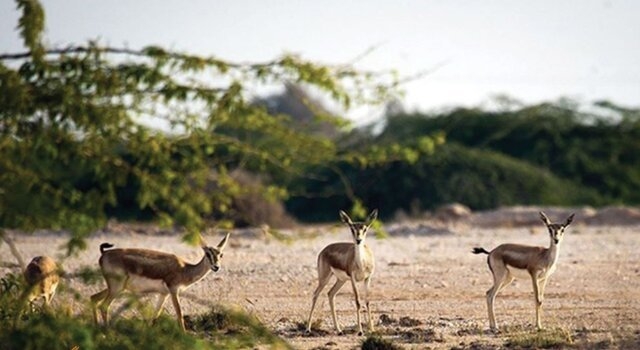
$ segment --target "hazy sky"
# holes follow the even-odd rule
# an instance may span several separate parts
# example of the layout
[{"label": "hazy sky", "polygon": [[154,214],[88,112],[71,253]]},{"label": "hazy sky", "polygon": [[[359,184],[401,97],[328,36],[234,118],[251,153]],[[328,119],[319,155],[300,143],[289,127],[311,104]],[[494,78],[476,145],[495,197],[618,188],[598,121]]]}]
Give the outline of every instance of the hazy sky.
[{"label": "hazy sky", "polygon": [[[551,0],[454,1],[348,0],[297,1],[289,0],[175,0],[43,0],[47,22],[47,42],[56,47],[98,38],[106,44],[136,48],[151,44],[159,44],[173,49],[241,61],[259,61],[272,59],[285,52],[296,53],[305,58],[326,63],[343,63],[353,59],[372,47],[378,48],[360,61],[357,66],[367,69],[394,68],[408,75],[446,63],[431,74],[406,86],[407,94],[405,105],[410,109],[428,109],[457,105],[475,106],[487,101],[495,94],[506,94],[527,103],[554,100],[562,96],[586,102],[604,98],[628,106],[640,106],[640,1],[590,0],[561,1]],[[22,51],[16,32],[17,14],[13,0],[0,0],[0,52]]]}]

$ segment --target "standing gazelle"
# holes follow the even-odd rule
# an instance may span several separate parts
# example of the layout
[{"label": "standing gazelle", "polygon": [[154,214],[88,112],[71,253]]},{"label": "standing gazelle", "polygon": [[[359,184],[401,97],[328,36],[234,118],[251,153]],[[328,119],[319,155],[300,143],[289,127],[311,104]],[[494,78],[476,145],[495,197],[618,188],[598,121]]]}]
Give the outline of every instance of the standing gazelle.
[{"label": "standing gazelle", "polygon": [[179,292],[205,277],[211,271],[218,271],[220,267],[222,252],[228,242],[229,234],[228,232],[216,248],[209,247],[202,241],[202,248],[205,256],[196,264],[188,264],[175,255],[157,251],[144,249],[108,249],[114,246],[106,242],[100,245],[101,256],[99,263],[108,288],[90,296],[94,309],[94,322],[98,322],[98,308],[99,306],[104,324],[108,326],[109,320],[108,311],[111,303],[122,291],[127,290],[137,294],[146,293],[159,293],[160,297],[155,314],[155,319],[159,316],[169,295],[171,295],[178,322],[181,328],[185,329],[183,317],[180,305]]},{"label": "standing gazelle", "polygon": [[515,279],[510,269],[512,268],[526,271],[531,276],[534,293],[536,313],[536,325],[537,329],[542,329],[540,318],[544,290],[549,277],[555,270],[559,252],[559,246],[562,240],[565,229],[573,220],[574,214],[569,215],[564,224],[552,224],[544,213],[540,212],[540,216],[549,231],[550,239],[550,244],[549,248],[538,247],[515,244],[501,244],[490,252],[478,247],[473,249],[473,254],[488,253],[488,264],[493,276],[494,284],[486,293],[490,326],[492,330],[496,331],[496,324],[494,312],[494,302],[497,294]]},{"label": "standing gazelle", "polygon": [[373,326],[369,304],[369,285],[374,269],[374,259],[372,251],[365,243],[366,233],[377,216],[377,208],[370,213],[365,222],[353,222],[343,210],[339,212],[342,221],[350,228],[354,243],[343,242],[330,244],[320,252],[317,259],[318,285],[314,292],[308,323],[307,331],[311,331],[311,321],[318,297],[332,276],[336,276],[337,280],[328,293],[330,307],[335,328],[338,333],[342,333],[336,317],[334,298],[340,289],[346,282],[350,280],[355,296],[357,318],[358,336],[363,334],[360,315],[360,300],[356,282],[364,281],[365,293],[365,303],[367,314],[369,331],[373,331]]}]

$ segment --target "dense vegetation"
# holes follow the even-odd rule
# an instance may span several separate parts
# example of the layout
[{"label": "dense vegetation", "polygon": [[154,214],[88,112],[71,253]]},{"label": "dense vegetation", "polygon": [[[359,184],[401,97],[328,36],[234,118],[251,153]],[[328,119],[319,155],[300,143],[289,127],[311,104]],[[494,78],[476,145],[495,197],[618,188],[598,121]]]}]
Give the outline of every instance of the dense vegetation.
[{"label": "dense vegetation", "polygon": [[[287,202],[288,208],[299,217],[309,220],[329,220],[333,208],[348,205],[353,198],[358,198],[388,216],[399,210],[414,214],[446,203],[459,202],[476,209],[491,209],[499,206],[519,204],[542,204],[563,206],[620,204],[635,205],[640,203],[640,110],[624,108],[605,102],[594,103],[585,113],[580,106],[562,101],[496,111],[477,109],[458,109],[437,113],[403,113],[389,114],[379,135],[362,130],[359,135],[350,135],[344,139],[358,140],[342,147],[359,148],[373,147],[388,148],[416,145],[422,137],[430,136],[429,140],[447,140],[436,144],[435,152],[402,159],[389,159],[376,163],[357,164],[337,161],[331,166],[299,180],[293,186],[305,195],[294,196]],[[353,193],[344,190],[346,182]]]},{"label": "dense vegetation", "polygon": [[[234,211],[237,198],[256,194],[275,202],[287,196],[285,184],[311,166],[321,166],[335,159],[367,158],[367,154],[340,153],[330,138],[313,132],[313,128],[297,128],[288,115],[271,113],[265,106],[251,100],[251,91],[259,86],[281,85],[285,82],[312,87],[344,107],[379,101],[394,93],[397,79],[392,72],[362,72],[349,65],[319,65],[296,56],[287,55],[269,62],[241,63],[171,51],[155,45],[138,49],[105,46],[96,41],[51,48],[44,44],[45,14],[38,1],[16,0],[21,16],[17,27],[25,48],[24,52],[0,54],[0,229],[16,229],[29,232],[39,228],[67,229],[73,234],[69,250],[83,247],[83,237],[104,224],[110,215],[122,215],[127,219],[156,218],[161,224],[184,229],[187,239],[194,242],[210,218],[235,220]],[[307,123],[332,125],[337,128],[346,126],[343,119],[317,112]],[[249,184],[239,181],[246,174],[258,174],[259,178]]]}]

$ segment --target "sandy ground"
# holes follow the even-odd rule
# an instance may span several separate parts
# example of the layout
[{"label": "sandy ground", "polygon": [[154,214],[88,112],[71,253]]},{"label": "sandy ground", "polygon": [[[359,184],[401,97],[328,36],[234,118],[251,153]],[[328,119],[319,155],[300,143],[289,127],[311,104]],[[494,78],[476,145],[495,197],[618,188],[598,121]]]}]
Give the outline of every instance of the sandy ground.
[{"label": "sandy ground", "polygon": [[[503,345],[514,332],[533,332],[534,308],[531,283],[529,277],[519,278],[497,298],[496,311],[499,326],[510,331],[497,335],[487,332],[488,326],[485,292],[493,283],[484,255],[470,254],[471,247],[480,246],[490,249],[501,243],[508,242],[548,246],[548,236],[543,225],[496,229],[474,228],[464,225],[432,230],[427,223],[414,223],[387,225],[391,237],[383,239],[368,238],[367,242],[375,254],[376,268],[371,288],[371,302],[376,328],[384,337],[407,348],[489,348]],[[306,227],[303,236],[287,243],[250,231],[234,233],[225,252],[222,271],[210,274],[183,293],[182,303],[184,314],[200,314],[216,303],[239,307],[256,316],[296,348],[307,349],[314,348],[339,349],[356,347],[365,339],[354,334],[355,308],[351,288],[346,284],[336,298],[338,317],[347,334],[338,336],[333,329],[325,290],[320,297],[314,318],[320,321],[318,330],[309,335],[298,329],[308,316],[312,293],[316,285],[316,255],[326,245],[335,241],[350,241],[348,230],[345,226]],[[616,339],[621,336],[640,338],[640,226],[589,226],[577,220],[570,227],[561,248],[558,266],[546,289],[543,318],[545,328],[564,330],[578,344],[617,348]],[[155,235],[127,232],[101,232],[89,237],[87,250],[63,261],[65,271],[72,273],[83,267],[97,267],[100,243],[107,241],[119,247],[141,247],[175,253],[190,262],[197,262],[202,256],[201,250],[182,243],[178,235]],[[29,236],[17,236],[14,241],[26,259],[36,255],[62,256],[66,235],[51,233],[39,233]],[[105,287],[103,282],[87,286],[74,279],[69,279],[54,300],[54,304],[71,304],[75,310],[86,307],[88,296]],[[0,261],[15,261],[4,243],[0,248]],[[206,236],[211,245],[216,245],[223,235]],[[71,290],[79,291],[83,298],[74,301]],[[171,304],[167,302],[166,311],[173,314]],[[11,269],[1,268],[0,276]]]}]

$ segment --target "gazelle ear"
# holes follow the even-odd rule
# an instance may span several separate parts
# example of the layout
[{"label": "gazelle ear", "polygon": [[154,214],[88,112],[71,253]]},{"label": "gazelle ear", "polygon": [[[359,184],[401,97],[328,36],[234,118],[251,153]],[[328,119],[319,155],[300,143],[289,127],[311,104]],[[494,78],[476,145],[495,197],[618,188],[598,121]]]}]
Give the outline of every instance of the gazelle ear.
[{"label": "gazelle ear", "polygon": [[539,213],[542,220],[545,224],[546,225],[551,225],[551,223],[547,216],[546,216],[544,212],[540,211]]},{"label": "gazelle ear", "polygon": [[369,225],[374,222],[377,218],[378,214],[378,210],[376,209],[375,209],[368,215],[367,220],[367,224]]},{"label": "gazelle ear", "polygon": [[230,233],[228,232],[218,245],[217,248],[220,251],[222,251],[225,247],[228,242],[229,236],[230,238]]},{"label": "gazelle ear", "polygon": [[204,238],[202,234],[200,232],[199,237],[199,241],[200,245],[202,248],[206,248],[208,245]]},{"label": "gazelle ear", "polygon": [[565,227],[569,225],[573,220],[575,215],[575,213],[572,213],[566,220],[565,224],[564,225]]},{"label": "gazelle ear", "polygon": [[339,214],[342,222],[348,225],[350,225],[353,223],[350,217],[344,211],[340,210]]}]

